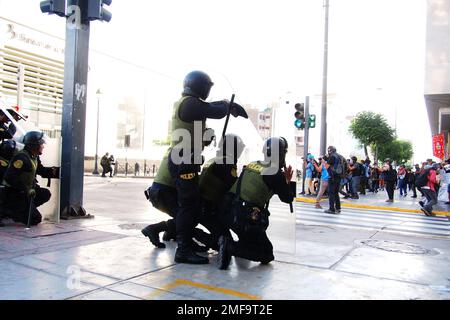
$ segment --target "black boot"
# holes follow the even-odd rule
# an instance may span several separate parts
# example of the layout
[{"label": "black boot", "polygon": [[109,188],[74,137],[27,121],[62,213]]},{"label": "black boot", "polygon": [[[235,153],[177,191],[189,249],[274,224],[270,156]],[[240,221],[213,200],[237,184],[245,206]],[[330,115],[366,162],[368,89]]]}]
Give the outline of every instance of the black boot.
[{"label": "black boot", "polygon": [[228,237],[222,235],[219,239],[219,246],[217,260],[217,264],[219,269],[222,270],[226,270],[228,267],[231,261],[232,253],[232,246],[233,240]]},{"label": "black boot", "polygon": [[155,247],[160,248],[165,248],[166,246],[164,243],[160,242],[159,235],[160,232],[167,230],[167,225],[165,221],[159,223],[150,225],[143,229],[141,231],[144,236],[148,237],[150,241]]},{"label": "black boot", "polygon": [[175,255],[175,262],[179,263],[196,264],[208,264],[209,262],[208,258],[200,256],[195,253],[190,245],[191,244],[186,241],[182,240],[182,241],[178,240],[178,246]]},{"label": "black boot", "polygon": [[167,241],[176,240],[176,236],[175,233],[171,233],[170,231],[165,231],[163,234],[162,239],[163,241]]},{"label": "black boot", "polygon": [[176,228],[174,219],[169,219],[171,220],[166,221],[167,226],[167,230],[164,233],[162,239],[164,241],[169,241],[173,240],[176,241]]}]

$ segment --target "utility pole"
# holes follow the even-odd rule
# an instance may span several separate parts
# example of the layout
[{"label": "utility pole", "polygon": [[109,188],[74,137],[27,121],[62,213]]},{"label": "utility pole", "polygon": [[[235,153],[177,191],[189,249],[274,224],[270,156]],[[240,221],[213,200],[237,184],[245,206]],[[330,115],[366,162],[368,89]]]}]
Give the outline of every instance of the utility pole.
[{"label": "utility pole", "polygon": [[41,1],[40,8],[43,13],[54,14],[66,18],[66,34],[65,57],[63,102],[62,125],[61,174],[60,209],[61,219],[90,218],[83,207],[84,151],[87,90],[88,57],[89,49],[90,21],[97,20],[110,22],[111,14],[102,6],[111,4],[112,0],[52,0],[50,1]]},{"label": "utility pole", "polygon": [[309,97],[308,95],[305,99],[304,116],[305,120],[304,129],[304,141],[303,160],[304,158],[303,164],[302,185],[302,194],[305,194],[305,189],[306,169],[306,162],[308,154],[309,146],[309,125],[308,121],[309,115]]},{"label": "utility pole", "polygon": [[25,77],[25,70],[23,64],[20,63],[18,66],[18,74],[17,93],[17,105],[19,108],[23,108],[24,87]]},{"label": "utility pole", "polygon": [[324,46],[324,50],[323,73],[323,84],[322,97],[321,120],[321,127],[320,148],[320,152],[322,155],[326,154],[327,142],[327,84],[328,62],[328,31],[329,9],[329,0],[324,0],[325,14],[325,27]]}]

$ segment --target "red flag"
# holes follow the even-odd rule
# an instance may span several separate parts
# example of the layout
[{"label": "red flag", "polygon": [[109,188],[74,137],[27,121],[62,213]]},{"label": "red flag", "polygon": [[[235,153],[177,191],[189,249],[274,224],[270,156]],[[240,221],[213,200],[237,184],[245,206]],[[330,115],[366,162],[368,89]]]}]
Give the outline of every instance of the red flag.
[{"label": "red flag", "polygon": [[440,159],[444,159],[445,153],[444,138],[444,134],[439,134],[434,136],[433,137],[433,155],[438,158]]}]

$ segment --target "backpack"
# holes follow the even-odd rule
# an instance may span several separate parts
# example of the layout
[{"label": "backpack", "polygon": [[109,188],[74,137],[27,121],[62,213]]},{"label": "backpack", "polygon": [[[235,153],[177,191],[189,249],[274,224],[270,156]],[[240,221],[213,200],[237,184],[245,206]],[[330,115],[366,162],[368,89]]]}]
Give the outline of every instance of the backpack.
[{"label": "backpack", "polygon": [[423,173],[419,174],[415,181],[415,186],[420,188],[426,186],[428,182],[428,177],[430,170],[431,169],[426,169]]},{"label": "backpack", "polygon": [[104,166],[108,163],[105,162],[107,162],[105,157],[102,157],[101,160],[100,164],[103,166]]},{"label": "backpack", "polygon": [[337,166],[335,166],[335,173],[341,177],[341,178],[345,178],[347,176],[348,172],[348,164],[345,158],[339,154],[337,152],[335,155],[338,160]]}]

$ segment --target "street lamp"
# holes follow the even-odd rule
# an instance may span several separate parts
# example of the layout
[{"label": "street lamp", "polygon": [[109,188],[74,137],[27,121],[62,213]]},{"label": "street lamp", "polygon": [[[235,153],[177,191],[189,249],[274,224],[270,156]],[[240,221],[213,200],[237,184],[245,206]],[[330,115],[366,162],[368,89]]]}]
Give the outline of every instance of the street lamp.
[{"label": "street lamp", "polygon": [[95,167],[93,172],[92,173],[92,174],[97,175],[99,174],[98,169],[98,163],[97,165],[98,159],[98,145],[99,127],[99,113],[100,99],[102,95],[102,93],[100,89],[98,89],[96,93],[97,99],[97,125],[96,140],[96,144],[95,163]]}]

